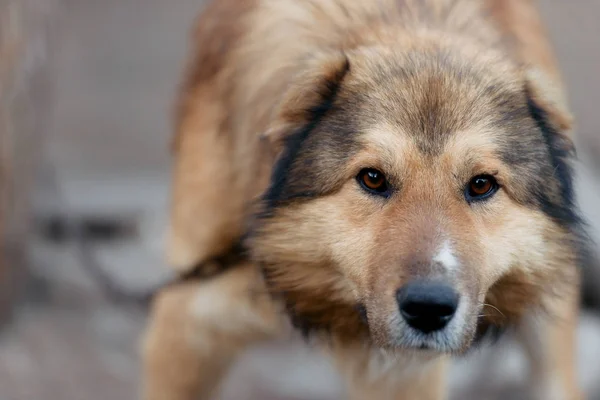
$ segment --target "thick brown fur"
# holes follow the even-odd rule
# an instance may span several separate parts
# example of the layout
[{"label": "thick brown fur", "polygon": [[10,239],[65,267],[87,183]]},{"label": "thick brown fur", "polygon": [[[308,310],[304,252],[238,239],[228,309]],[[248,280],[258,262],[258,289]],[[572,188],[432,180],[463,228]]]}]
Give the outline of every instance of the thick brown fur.
[{"label": "thick brown fur", "polygon": [[[573,362],[574,331],[578,291],[579,221],[573,200],[569,161],[572,156],[571,121],[555,62],[533,3],[527,0],[376,0],[223,0],[210,3],[200,17],[193,36],[194,46],[178,104],[173,207],[169,257],[174,268],[184,273],[227,251],[243,237],[252,263],[234,267],[223,276],[170,288],[157,301],[146,344],[146,399],[177,399],[208,398],[240,348],[285,332],[287,315],[298,329],[331,350],[351,384],[350,398],[442,399],[446,354],[466,352],[480,332],[488,328],[517,327],[532,357],[532,395],[540,399],[579,399]],[[395,292],[409,282],[421,279],[439,280],[453,286],[460,293],[462,308],[450,332],[422,339],[407,332],[398,314]],[[471,177],[483,174],[493,176],[501,187],[490,200],[467,202],[464,191]],[[391,188],[387,196],[375,196],[362,189],[355,178],[364,167],[384,171]]]}]

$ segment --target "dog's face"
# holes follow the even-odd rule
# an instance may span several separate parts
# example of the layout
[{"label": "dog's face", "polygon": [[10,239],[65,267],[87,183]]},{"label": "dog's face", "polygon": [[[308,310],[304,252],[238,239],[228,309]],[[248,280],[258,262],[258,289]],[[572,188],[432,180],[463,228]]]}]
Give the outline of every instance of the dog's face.
[{"label": "dog's face", "polygon": [[460,54],[434,49],[403,52],[381,49],[365,49],[317,63],[315,70],[300,78],[285,100],[273,145],[282,149],[265,200],[265,210],[258,218],[250,243],[255,258],[263,266],[269,289],[283,297],[294,322],[304,330],[327,331],[340,340],[368,340],[383,348],[409,348],[453,352],[465,351],[482,325],[504,325],[539,303],[544,291],[568,275],[563,272],[572,265],[571,226],[576,220],[572,206],[569,170],[565,162],[571,143],[553,128],[553,119],[539,102],[523,73],[495,56]]}]

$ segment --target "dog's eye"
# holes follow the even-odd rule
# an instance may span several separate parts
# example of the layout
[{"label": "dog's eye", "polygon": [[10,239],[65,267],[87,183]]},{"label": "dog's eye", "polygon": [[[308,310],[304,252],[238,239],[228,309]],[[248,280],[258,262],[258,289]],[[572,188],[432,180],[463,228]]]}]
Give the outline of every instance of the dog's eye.
[{"label": "dog's eye", "polygon": [[487,198],[495,193],[498,189],[498,184],[494,177],[487,175],[480,175],[471,179],[467,187],[466,196],[468,201],[473,201],[482,200]]},{"label": "dog's eye", "polygon": [[381,172],[375,169],[368,168],[360,171],[357,177],[358,181],[363,188],[368,191],[377,194],[383,194],[387,193],[389,188],[385,175]]}]

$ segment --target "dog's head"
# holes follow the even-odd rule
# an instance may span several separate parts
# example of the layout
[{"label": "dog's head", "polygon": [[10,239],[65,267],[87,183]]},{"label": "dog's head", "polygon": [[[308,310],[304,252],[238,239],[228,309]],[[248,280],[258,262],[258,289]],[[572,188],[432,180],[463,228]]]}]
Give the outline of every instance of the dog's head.
[{"label": "dog's head", "polygon": [[545,292],[570,278],[574,263],[573,228],[577,221],[573,205],[569,159],[573,147],[565,132],[569,121],[559,104],[546,95],[532,74],[507,62],[498,54],[443,49],[424,45],[418,49],[398,51],[372,48],[316,59],[286,95],[268,138],[279,155],[263,205],[249,240],[253,256],[262,266],[269,289],[282,297],[295,324],[307,332],[327,332],[340,340],[370,341],[384,348],[417,348],[456,353],[465,350],[483,325],[506,326],[528,308],[540,305]]}]

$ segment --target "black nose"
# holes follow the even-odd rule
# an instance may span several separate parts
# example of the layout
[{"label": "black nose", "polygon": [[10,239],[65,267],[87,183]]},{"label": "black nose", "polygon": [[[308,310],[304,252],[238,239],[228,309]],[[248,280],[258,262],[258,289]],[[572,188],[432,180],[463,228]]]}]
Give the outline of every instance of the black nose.
[{"label": "black nose", "polygon": [[444,328],[452,318],[457,308],[459,300],[459,295],[454,289],[444,284],[418,281],[406,285],[397,291],[397,299],[401,314],[407,323],[412,327],[426,333],[436,331]]}]

